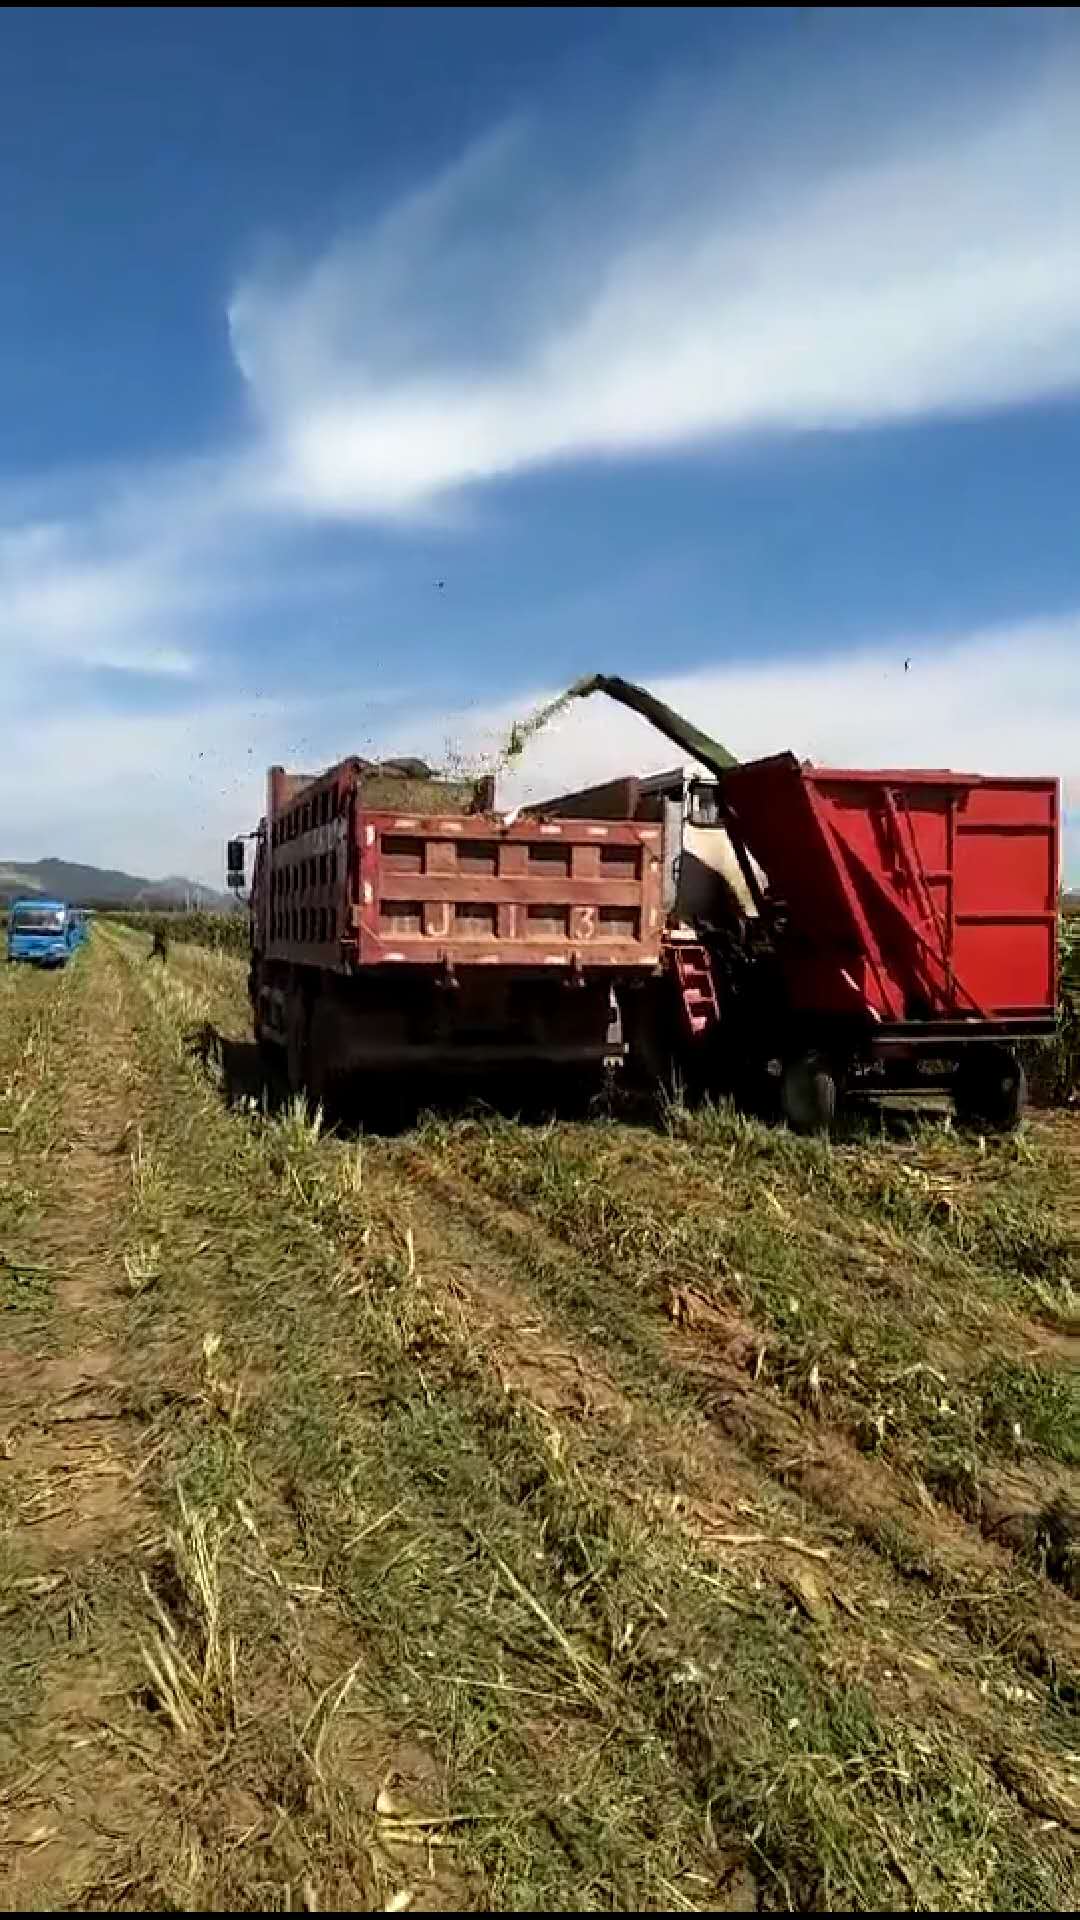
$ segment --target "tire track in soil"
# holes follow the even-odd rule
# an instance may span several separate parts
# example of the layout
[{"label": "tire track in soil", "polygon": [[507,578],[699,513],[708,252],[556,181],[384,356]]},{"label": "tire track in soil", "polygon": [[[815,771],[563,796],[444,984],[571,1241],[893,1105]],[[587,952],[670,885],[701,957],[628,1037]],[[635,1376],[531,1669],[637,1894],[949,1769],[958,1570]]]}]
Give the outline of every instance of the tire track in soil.
[{"label": "tire track in soil", "polygon": [[5,1442],[0,1461],[0,1495],[10,1519],[6,1553],[15,1570],[1,1611],[13,1636],[23,1621],[35,1644],[40,1643],[41,1612],[52,1612],[52,1644],[41,1657],[36,1712],[17,1732],[7,1757],[17,1776],[0,1795],[0,1903],[8,1910],[66,1903],[91,1881],[103,1857],[115,1850],[117,1835],[139,1823],[145,1798],[111,1747],[110,1700],[125,1687],[124,1660],[105,1623],[99,1634],[94,1621],[94,1584],[113,1561],[131,1554],[145,1520],[136,1467],[139,1428],[125,1416],[122,1345],[125,1305],[118,1233],[130,1192],[128,1138],[135,1103],[126,1071],[132,1034],[123,991],[112,961],[97,944],[81,956],[76,1017],[62,1060],[61,1140],[50,1154],[45,1210],[30,1239],[35,1260],[55,1277],[47,1340],[53,1352],[0,1355],[0,1401]]},{"label": "tire track in soil", "polygon": [[[545,1415],[629,1430],[653,1452],[647,1471],[634,1476],[630,1458],[621,1491],[632,1501],[644,1496],[629,1480],[657,1484],[658,1455],[682,1474],[689,1464],[704,1471],[693,1475],[715,1498],[682,1504],[681,1516],[706,1550],[716,1522],[745,1529],[749,1504],[761,1508],[763,1489],[773,1528],[781,1501],[798,1517],[803,1539],[830,1541],[837,1577],[855,1574],[860,1602],[876,1605],[870,1594],[924,1593],[881,1554],[879,1540],[864,1533],[866,1545],[852,1546],[852,1534],[861,1532],[828,1499],[802,1506],[791,1488],[791,1432],[813,1448],[822,1426],[786,1402],[775,1403],[787,1427],[771,1459],[744,1407],[748,1399],[772,1413],[775,1398],[754,1387],[749,1375],[759,1334],[703,1297],[691,1301],[675,1327],[659,1321],[665,1348],[702,1389],[700,1400],[713,1430],[701,1448],[701,1426],[673,1441],[659,1416],[632,1405],[633,1395],[612,1377],[593,1341],[559,1325],[526,1278],[530,1263],[582,1267],[580,1256],[532,1217],[492,1200],[470,1182],[444,1182],[422,1158],[403,1167],[365,1165],[365,1192],[400,1225],[402,1184],[411,1191],[420,1271],[442,1284],[505,1387]],[[832,1615],[836,1633],[826,1665],[833,1675],[867,1681],[892,1710],[945,1713],[965,1723],[991,1771],[995,1768],[995,1723],[984,1692],[989,1682],[973,1683],[969,1632],[935,1610],[941,1630],[935,1636],[910,1628],[897,1611],[879,1634],[871,1615]],[[882,1469],[842,1443],[836,1471],[842,1481],[850,1458],[872,1470],[868,1486],[878,1487]],[[769,1546],[751,1556],[771,1578],[783,1577],[783,1555]],[[894,1473],[885,1472],[910,1516],[929,1517]],[[940,1515],[946,1540],[968,1538],[968,1530],[945,1509]],[[1047,1762],[1034,1726],[1032,1756],[1041,1771]],[[949,1671],[950,1653],[959,1655],[959,1671]],[[1010,1714],[1010,1745],[1020,1729]]]},{"label": "tire track in soil", "polygon": [[[564,1270],[582,1264],[574,1251],[532,1216],[487,1196],[469,1180],[436,1172],[420,1155],[410,1155],[404,1173],[410,1183],[417,1268],[445,1285],[503,1385],[545,1415],[621,1428],[627,1436],[616,1479],[605,1461],[593,1462],[615,1506],[626,1505],[661,1526],[679,1525],[704,1562],[757,1587],[763,1582],[785,1593],[822,1641],[823,1668],[832,1681],[866,1686],[888,1715],[943,1716],[964,1729],[974,1752],[993,1776],[1000,1751],[1022,1752],[1039,1779],[1056,1778],[1040,1725],[1050,1694],[1021,1686],[1007,1654],[987,1667],[984,1632],[947,1610],[884,1558],[855,1486],[851,1498],[836,1498],[845,1471],[842,1459],[828,1499],[816,1500],[790,1481],[792,1438],[807,1440],[799,1414],[781,1403],[775,1411],[791,1427],[785,1444],[767,1457],[744,1409],[752,1387],[748,1371],[759,1336],[703,1299],[688,1304],[695,1334],[671,1327],[664,1344],[694,1375],[720,1387],[698,1421],[675,1437],[666,1422],[614,1379],[590,1340],[563,1331],[520,1273],[522,1253]],[[376,1170],[368,1192],[400,1221],[401,1192],[392,1190],[396,1170]],[[945,1538],[965,1528],[944,1514]],[[1045,1815],[1049,1802],[1043,1793],[1034,1808]],[[752,1550],[729,1550],[741,1537]]]},{"label": "tire track in soil", "polygon": [[[715,1445],[697,1438],[695,1452],[704,1497],[721,1512],[735,1512],[762,1489],[762,1477],[810,1506],[801,1525],[827,1541],[840,1531],[874,1551],[890,1581],[909,1581],[946,1591],[1007,1579],[1016,1568],[1016,1552],[1023,1528],[1003,1525],[1001,1503],[995,1500],[987,1533],[907,1483],[886,1463],[861,1453],[849,1439],[798,1407],[762,1389],[753,1378],[753,1356],[762,1343],[759,1331],[704,1298],[670,1324],[657,1317],[658,1336],[675,1370],[684,1375],[717,1439]],[[444,1213],[439,1230],[448,1246],[461,1239],[462,1221],[483,1240],[489,1265],[493,1246],[557,1268],[584,1264],[569,1244],[528,1213],[492,1197],[466,1176],[437,1171],[416,1154],[407,1163],[407,1175]],[[1080,1686],[1080,1609],[1045,1578],[1039,1584],[1039,1619],[1028,1621],[1025,1666],[1052,1672],[1062,1667],[1074,1686]],[[883,1534],[894,1524],[918,1551],[910,1572],[881,1560]],[[977,1606],[971,1634],[980,1645],[986,1637]],[[601,1366],[593,1353],[588,1370]]]}]

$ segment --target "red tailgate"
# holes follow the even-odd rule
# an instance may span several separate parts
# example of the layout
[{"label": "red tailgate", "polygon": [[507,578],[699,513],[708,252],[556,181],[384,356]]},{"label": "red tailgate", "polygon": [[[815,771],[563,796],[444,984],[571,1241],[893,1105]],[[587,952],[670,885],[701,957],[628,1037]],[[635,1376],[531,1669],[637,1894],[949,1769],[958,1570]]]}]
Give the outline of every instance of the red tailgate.
[{"label": "red tailgate", "polygon": [[357,810],[359,953],[361,964],[450,962],[455,965],[578,966],[591,969],[654,966],[658,960],[660,932],[660,830],[657,826],[582,820],[522,820],[506,826],[490,816],[421,817],[365,810]]}]

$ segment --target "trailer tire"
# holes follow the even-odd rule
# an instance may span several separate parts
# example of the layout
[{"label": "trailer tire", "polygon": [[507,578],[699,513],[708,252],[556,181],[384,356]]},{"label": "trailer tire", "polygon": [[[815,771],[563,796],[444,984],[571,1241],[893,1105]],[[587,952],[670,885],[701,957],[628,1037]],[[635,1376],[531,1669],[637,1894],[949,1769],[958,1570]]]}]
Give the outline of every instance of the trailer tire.
[{"label": "trailer tire", "polygon": [[999,1132],[1011,1132],[1019,1123],[1027,1103],[1027,1076],[1021,1060],[1010,1048],[995,1046],[972,1046],[962,1057],[956,1073],[953,1090],[954,1106],[960,1123]]},{"label": "trailer tire", "polygon": [[781,1084],[781,1102],[783,1113],[792,1131],[800,1134],[829,1133],[835,1119],[838,1094],[836,1078],[824,1056],[811,1050],[792,1059],[784,1067]]}]

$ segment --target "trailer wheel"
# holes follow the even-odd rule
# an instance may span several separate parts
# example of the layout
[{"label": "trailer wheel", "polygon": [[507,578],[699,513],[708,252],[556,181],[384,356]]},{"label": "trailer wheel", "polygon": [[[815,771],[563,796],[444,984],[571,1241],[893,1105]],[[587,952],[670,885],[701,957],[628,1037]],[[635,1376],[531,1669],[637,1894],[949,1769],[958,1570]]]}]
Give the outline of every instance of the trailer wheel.
[{"label": "trailer wheel", "polygon": [[793,1131],[800,1134],[829,1133],[835,1118],[837,1103],[837,1082],[827,1060],[818,1052],[810,1051],[792,1059],[785,1066],[781,1082],[781,1103],[784,1116]]},{"label": "trailer wheel", "polygon": [[972,1046],[962,1057],[954,1080],[953,1095],[957,1116],[963,1123],[997,1132],[1010,1131],[1018,1125],[1026,1106],[1027,1094],[1026,1072],[1018,1056],[1009,1047],[995,1046]]}]

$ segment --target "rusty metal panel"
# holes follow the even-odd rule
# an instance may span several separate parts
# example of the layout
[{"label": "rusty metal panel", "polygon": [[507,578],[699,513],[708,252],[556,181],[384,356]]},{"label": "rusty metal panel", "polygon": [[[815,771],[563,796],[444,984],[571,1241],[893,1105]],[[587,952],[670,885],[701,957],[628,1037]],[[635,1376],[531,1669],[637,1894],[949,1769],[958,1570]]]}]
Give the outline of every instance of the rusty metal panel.
[{"label": "rusty metal panel", "polygon": [[531,806],[527,810],[532,817],[576,818],[597,821],[619,820],[626,821],[634,819],[637,812],[641,783],[637,777],[628,776],[556,796]]},{"label": "rusty metal panel", "polygon": [[508,824],[492,812],[465,812],[461,783],[447,783],[444,811],[365,806],[367,789],[406,796],[417,789],[418,778],[380,774],[375,784],[364,763],[353,758],[309,780],[271,768],[260,886],[260,918],[267,958],[341,972],[369,965],[561,967],[608,971],[657,965],[662,921],[660,827],[623,820],[520,818]]},{"label": "rusty metal panel", "polygon": [[266,827],[265,924],[267,929],[266,950],[268,958],[343,972],[348,960],[341,941],[351,932],[350,902],[351,819],[361,763],[349,759],[313,778],[287,775],[282,769],[270,769],[270,808]]},{"label": "rusty metal panel", "polygon": [[615,970],[653,966],[658,960],[661,925],[660,828],[628,822],[520,819],[509,825],[491,816],[425,816],[357,811],[360,886],[358,956],[360,964],[501,965]]}]

